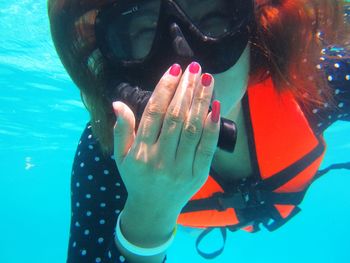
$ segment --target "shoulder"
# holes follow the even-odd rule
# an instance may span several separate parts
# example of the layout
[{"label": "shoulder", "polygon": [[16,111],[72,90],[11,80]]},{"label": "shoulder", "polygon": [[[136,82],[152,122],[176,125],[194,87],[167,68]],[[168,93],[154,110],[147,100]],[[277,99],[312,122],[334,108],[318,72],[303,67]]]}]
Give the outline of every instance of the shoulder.
[{"label": "shoulder", "polygon": [[98,140],[93,136],[90,124],[88,123],[81,136],[75,155],[72,170],[72,192],[79,192],[83,190],[105,195],[109,193],[117,192],[122,193],[121,199],[126,199],[126,190],[119,173],[113,155],[105,156],[102,152]]},{"label": "shoulder", "polygon": [[346,88],[350,89],[350,49],[343,47],[335,45],[331,45],[323,49],[320,58],[320,62],[317,66],[318,69],[323,70],[326,75],[327,75],[327,79],[331,87],[335,87],[340,88],[344,90]]},{"label": "shoulder", "polygon": [[335,111],[341,112],[344,114],[350,114],[350,49],[345,48],[340,46],[333,45],[323,49],[323,54],[320,58],[321,63],[317,66],[323,68],[325,74],[329,84],[329,87],[332,89],[334,101],[336,107]]},{"label": "shoulder", "polygon": [[[320,56],[320,62],[315,66],[326,75],[325,76],[328,82],[333,100],[333,103],[326,103],[318,108],[314,108],[307,116],[314,131],[318,134],[322,133],[332,124],[338,120],[343,120],[347,121],[350,120],[350,53],[350,49],[336,45],[330,45],[322,49],[322,53]],[[335,105],[332,107],[329,105]]]}]

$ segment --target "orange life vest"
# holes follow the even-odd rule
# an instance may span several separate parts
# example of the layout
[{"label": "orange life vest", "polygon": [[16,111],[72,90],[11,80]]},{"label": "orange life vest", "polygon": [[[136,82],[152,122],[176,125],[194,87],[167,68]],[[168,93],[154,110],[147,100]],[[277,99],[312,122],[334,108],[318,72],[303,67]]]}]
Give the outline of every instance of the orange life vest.
[{"label": "orange life vest", "polygon": [[215,172],[211,169],[208,179],[199,191],[195,194],[184,208],[178,218],[178,223],[185,226],[202,228],[223,227],[233,230],[242,228],[251,232],[258,230],[261,222],[268,230],[273,230],[283,224],[290,218],[299,211],[298,205],[302,200],[307,189],[311,183],[322,161],[325,150],[325,144],[321,136],[317,137],[312,130],[302,110],[291,93],[287,91],[280,93],[276,93],[271,77],[264,81],[249,87],[243,102],[243,108],[252,143],[250,151],[256,162],[254,175],[238,184],[231,185],[220,184]]}]

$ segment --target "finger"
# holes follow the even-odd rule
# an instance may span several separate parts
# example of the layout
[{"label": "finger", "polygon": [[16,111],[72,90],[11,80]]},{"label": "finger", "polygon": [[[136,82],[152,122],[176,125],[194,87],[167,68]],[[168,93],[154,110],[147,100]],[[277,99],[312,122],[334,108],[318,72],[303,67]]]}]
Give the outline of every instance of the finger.
[{"label": "finger", "polygon": [[125,104],[119,101],[115,101],[117,102],[113,102],[113,107],[115,114],[117,118],[114,128],[114,153],[116,164],[120,165],[129,151],[130,148],[134,142],[135,138],[135,118],[134,114],[130,108]]},{"label": "finger", "polygon": [[203,130],[204,123],[206,118],[207,118],[209,106],[211,101],[214,85],[214,80],[211,75],[206,73],[202,75],[201,80],[198,86],[195,91],[189,115],[182,130],[181,137],[177,151],[176,158],[178,165],[183,165],[186,167],[193,166],[193,164],[198,144],[201,138]]},{"label": "finger", "polygon": [[137,131],[135,144],[139,145],[144,143],[150,145],[154,144],[157,140],[167,108],[173,97],[180,79],[181,75],[181,68],[178,64],[174,64],[167,70],[158,83],[151,97],[146,106],[144,111]]},{"label": "finger", "polygon": [[[219,136],[220,126],[220,102],[215,100],[212,104],[212,112],[209,113],[205,121],[202,135],[196,151],[195,157],[193,165],[193,175],[199,180],[204,183],[206,179],[209,172],[213,157],[215,152],[217,148],[217,144]],[[205,170],[208,172],[203,174],[203,170]],[[214,118],[217,121],[213,121]]]},{"label": "finger", "polygon": [[201,68],[199,64],[193,61],[186,69],[181,79],[173,99],[170,104],[167,110],[164,120],[160,135],[158,141],[159,147],[158,147],[163,154],[160,154],[165,162],[174,161],[176,154],[180,138],[183,125],[187,117],[192,101],[193,94],[195,89],[198,84],[201,72]]}]

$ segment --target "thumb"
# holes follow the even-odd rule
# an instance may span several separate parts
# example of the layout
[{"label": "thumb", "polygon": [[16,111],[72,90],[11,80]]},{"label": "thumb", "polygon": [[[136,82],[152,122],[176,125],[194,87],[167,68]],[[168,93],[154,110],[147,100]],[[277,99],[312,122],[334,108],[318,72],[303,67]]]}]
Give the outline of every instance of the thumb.
[{"label": "thumb", "polygon": [[113,106],[114,112],[116,116],[116,122],[114,126],[114,155],[117,166],[123,161],[125,157],[128,153],[135,139],[135,118],[134,114],[130,108],[125,104],[119,101],[114,101]]}]

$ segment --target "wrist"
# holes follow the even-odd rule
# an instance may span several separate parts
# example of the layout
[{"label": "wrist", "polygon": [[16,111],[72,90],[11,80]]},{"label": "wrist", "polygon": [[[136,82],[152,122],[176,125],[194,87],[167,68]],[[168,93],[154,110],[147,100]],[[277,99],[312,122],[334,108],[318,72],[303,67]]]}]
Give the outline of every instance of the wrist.
[{"label": "wrist", "polygon": [[152,207],[145,207],[140,205],[140,207],[131,206],[126,204],[120,217],[120,227],[123,234],[128,241],[133,244],[137,246],[144,247],[155,247],[160,245],[167,241],[172,234],[176,225],[178,213],[169,213],[165,210],[153,210]]},{"label": "wrist", "polygon": [[123,211],[122,211],[119,216],[117,221],[116,230],[116,242],[118,243],[125,249],[129,252],[139,256],[153,256],[158,255],[164,253],[167,249],[172,243],[175,237],[176,233],[177,226],[176,225],[171,234],[171,235],[166,241],[159,245],[151,247],[142,246],[138,246],[130,242],[129,241],[124,235],[122,230],[121,229],[121,218]]},{"label": "wrist", "polygon": [[177,219],[180,213],[182,208],[178,204],[174,204],[170,202],[156,200],[148,200],[144,198],[133,198],[128,195],[124,208],[124,214],[131,214],[138,218],[145,218],[150,220],[159,219],[163,219],[167,221],[172,221],[176,222]]}]

